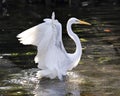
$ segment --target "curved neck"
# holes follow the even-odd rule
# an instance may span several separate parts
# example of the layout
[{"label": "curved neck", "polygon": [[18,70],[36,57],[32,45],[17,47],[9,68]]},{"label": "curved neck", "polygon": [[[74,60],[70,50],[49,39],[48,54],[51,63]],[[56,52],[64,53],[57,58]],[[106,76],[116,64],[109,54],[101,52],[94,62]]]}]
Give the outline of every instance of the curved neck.
[{"label": "curved neck", "polygon": [[74,55],[74,58],[79,58],[80,59],[82,52],[82,50],[80,49],[82,49],[80,41],[78,37],[74,32],[73,34],[72,28],[71,30],[72,24],[75,22],[70,22],[68,19],[67,26],[67,30],[68,34],[71,38],[72,40],[73,38],[73,42],[74,41],[76,45],[76,49],[74,53],[71,55]]}]

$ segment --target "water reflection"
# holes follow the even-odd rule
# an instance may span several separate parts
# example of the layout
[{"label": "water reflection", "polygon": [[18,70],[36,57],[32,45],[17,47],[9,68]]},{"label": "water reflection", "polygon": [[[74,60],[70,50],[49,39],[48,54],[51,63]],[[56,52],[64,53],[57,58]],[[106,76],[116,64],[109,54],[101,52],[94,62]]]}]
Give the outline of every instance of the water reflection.
[{"label": "water reflection", "polygon": [[[80,96],[80,94],[79,83],[76,81],[75,80],[76,78],[79,82],[78,78],[78,75],[77,74],[73,72],[69,72],[67,78],[66,77],[63,81],[59,81],[58,79],[51,80],[47,78],[42,78],[44,79],[39,80],[35,77],[36,73],[38,70],[37,68],[33,68],[33,69],[26,70],[22,70],[21,72],[14,74],[9,74],[7,80],[3,80],[2,82],[7,86],[4,86],[0,87],[1,92],[2,91],[7,90],[8,92],[7,94],[13,95],[14,94],[19,95],[24,94],[26,94],[22,92],[24,91],[26,92],[28,91],[27,95],[28,94],[30,94],[34,96]],[[13,92],[11,92],[12,90],[16,90],[17,88],[17,91]],[[10,85],[14,85],[15,86],[10,86]],[[9,92],[10,90],[10,93]]]},{"label": "water reflection", "polygon": [[[27,69],[21,71],[17,73],[12,72],[12,74],[9,74],[5,77],[6,79],[3,78],[1,81],[2,83],[0,88],[1,94],[10,94],[6,96],[17,95],[23,96],[21,95],[36,96],[110,96],[115,94],[119,94],[119,86],[120,82],[119,69],[117,65],[98,65],[93,65],[89,66],[85,64],[81,65],[79,65],[78,69],[68,72],[67,76],[63,81],[59,81],[58,79],[51,80],[46,78],[39,80],[35,77],[36,73],[38,70],[37,68]],[[118,93],[113,93],[116,92]]]},{"label": "water reflection", "polygon": [[52,82],[51,79],[49,83],[48,81],[50,80],[43,80],[45,81],[41,81],[36,87],[34,91],[34,93],[35,95],[33,96],[65,96],[66,92],[65,89],[66,91],[66,85],[64,81],[61,81],[63,82],[53,80]]}]

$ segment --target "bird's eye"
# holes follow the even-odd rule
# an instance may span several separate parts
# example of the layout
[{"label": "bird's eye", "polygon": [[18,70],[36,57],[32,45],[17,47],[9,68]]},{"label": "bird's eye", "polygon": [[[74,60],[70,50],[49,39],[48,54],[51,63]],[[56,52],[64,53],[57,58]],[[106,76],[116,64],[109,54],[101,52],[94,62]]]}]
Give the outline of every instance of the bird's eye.
[{"label": "bird's eye", "polygon": [[75,22],[78,22],[78,20],[75,20]]},{"label": "bird's eye", "polygon": [[77,24],[80,23],[79,20],[75,20],[75,21]]}]

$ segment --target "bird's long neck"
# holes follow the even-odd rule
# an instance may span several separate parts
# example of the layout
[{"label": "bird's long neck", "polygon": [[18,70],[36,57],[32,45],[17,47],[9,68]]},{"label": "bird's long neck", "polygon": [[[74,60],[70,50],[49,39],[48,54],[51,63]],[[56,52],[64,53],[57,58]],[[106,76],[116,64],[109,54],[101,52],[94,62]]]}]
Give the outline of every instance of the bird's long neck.
[{"label": "bird's long neck", "polygon": [[76,45],[76,49],[74,53],[72,54],[73,56],[72,55],[74,61],[75,59],[77,64],[78,63],[81,57],[82,52],[81,48],[82,49],[80,41],[77,35],[74,33],[73,32],[71,27],[72,27],[73,22],[70,22],[68,19],[67,26],[67,30],[68,34],[71,38],[72,40],[73,38],[73,42],[74,41]]}]

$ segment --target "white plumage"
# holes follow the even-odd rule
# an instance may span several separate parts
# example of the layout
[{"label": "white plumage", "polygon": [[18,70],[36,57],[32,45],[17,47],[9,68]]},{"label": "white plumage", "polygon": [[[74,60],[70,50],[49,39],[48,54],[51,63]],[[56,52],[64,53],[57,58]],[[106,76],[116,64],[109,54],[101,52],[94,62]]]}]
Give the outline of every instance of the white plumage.
[{"label": "white plumage", "polygon": [[76,45],[76,50],[73,54],[67,53],[64,47],[62,40],[62,27],[60,23],[55,19],[55,15],[53,11],[52,15],[52,18],[50,19],[44,19],[44,22],[25,31],[17,35],[17,37],[20,42],[21,43],[25,45],[33,45],[37,46],[37,54],[35,57],[35,63],[38,63],[38,68],[41,69],[41,70],[37,72],[37,77],[40,78],[44,77],[48,77],[52,79],[57,77],[61,80],[64,75],[66,75],[67,71],[72,69],[77,66],[81,57],[82,51],[82,49],[80,41],[77,35],[73,33],[71,27],[73,23],[79,24],[77,23],[91,25],[88,23],[83,21],[77,20],[79,19],[73,18],[69,19],[67,23],[67,28],[68,34],[74,41]]}]

